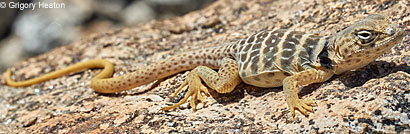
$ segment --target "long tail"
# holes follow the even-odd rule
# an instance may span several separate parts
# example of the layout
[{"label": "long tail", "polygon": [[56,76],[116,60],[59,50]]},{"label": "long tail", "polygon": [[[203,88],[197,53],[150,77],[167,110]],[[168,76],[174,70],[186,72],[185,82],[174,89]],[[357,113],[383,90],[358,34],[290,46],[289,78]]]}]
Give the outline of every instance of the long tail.
[{"label": "long tail", "polygon": [[114,68],[111,62],[101,59],[97,59],[79,63],[70,66],[66,68],[49,73],[39,77],[24,81],[16,82],[11,79],[11,69],[7,70],[7,84],[14,87],[19,87],[28,86],[52,79],[65,75],[69,73],[76,72],[84,69],[93,68],[103,68],[105,69],[91,80],[91,86],[96,92],[105,93],[113,93],[131,89],[139,86],[147,84],[156,80],[161,79],[174,74],[184,71],[192,69],[200,65],[208,66],[214,68],[218,68],[220,59],[227,56],[227,52],[221,51],[221,47],[215,47],[213,48],[208,48],[185,53],[173,56],[167,59],[157,63],[152,64],[146,67],[139,69],[134,72],[116,77],[110,78],[113,74]]},{"label": "long tail", "polygon": [[88,61],[75,64],[63,69],[48,73],[39,77],[28,80],[16,82],[17,81],[12,80],[11,75],[12,77],[12,73],[11,69],[8,69],[6,73],[7,77],[6,79],[7,85],[14,87],[24,87],[36,84],[65,75],[70,73],[79,71],[84,69],[95,68],[103,68],[105,69],[94,78],[104,78],[111,77],[113,73],[114,68],[112,63],[106,60],[102,59],[93,59],[95,60],[90,60]]}]

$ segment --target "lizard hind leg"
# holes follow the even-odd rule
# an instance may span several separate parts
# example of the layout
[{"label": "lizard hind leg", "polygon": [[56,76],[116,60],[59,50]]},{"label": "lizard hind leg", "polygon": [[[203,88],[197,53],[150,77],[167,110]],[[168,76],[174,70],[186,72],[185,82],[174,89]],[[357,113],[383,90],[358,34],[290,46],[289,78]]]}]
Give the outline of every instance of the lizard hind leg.
[{"label": "lizard hind leg", "polygon": [[193,71],[189,73],[186,79],[182,85],[174,92],[172,96],[175,97],[181,90],[187,86],[188,86],[188,90],[183,99],[181,99],[178,103],[171,106],[162,108],[161,110],[169,110],[174,109],[187,102],[187,100],[191,97],[192,97],[190,103],[190,104],[194,111],[196,110],[197,101],[203,102],[203,98],[204,98],[202,93],[206,94],[204,95],[209,95],[208,89],[202,83],[200,78],[196,72],[194,71]]},{"label": "lizard hind leg", "polygon": [[232,91],[241,81],[238,71],[238,66],[235,60],[227,58],[222,59],[222,63],[218,72],[208,67],[204,66],[199,66],[194,69],[189,73],[184,82],[175,92],[173,95],[173,97],[185,87],[188,86],[188,89],[183,99],[181,99],[178,103],[171,106],[162,108],[161,110],[167,110],[174,109],[187,102],[188,99],[191,98],[190,105],[193,109],[195,111],[198,103],[205,103],[203,94],[209,96],[208,88],[202,83],[202,81],[210,88],[220,93],[228,93]]}]

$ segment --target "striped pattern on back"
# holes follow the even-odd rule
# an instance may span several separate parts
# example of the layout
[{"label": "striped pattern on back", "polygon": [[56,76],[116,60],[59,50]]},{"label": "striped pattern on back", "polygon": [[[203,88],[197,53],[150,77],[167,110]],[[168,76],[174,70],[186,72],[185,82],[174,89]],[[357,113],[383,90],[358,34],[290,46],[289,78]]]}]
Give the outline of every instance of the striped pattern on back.
[{"label": "striped pattern on back", "polygon": [[236,51],[232,53],[233,57],[238,61],[239,70],[239,74],[245,83],[263,87],[272,87],[281,86],[283,78],[293,73],[302,71],[309,67],[316,65],[319,53],[322,51],[325,43],[329,37],[324,37],[311,34],[306,34],[302,32],[290,30],[276,29],[278,30],[267,31],[263,31],[252,35],[245,39],[240,40],[233,44]]}]

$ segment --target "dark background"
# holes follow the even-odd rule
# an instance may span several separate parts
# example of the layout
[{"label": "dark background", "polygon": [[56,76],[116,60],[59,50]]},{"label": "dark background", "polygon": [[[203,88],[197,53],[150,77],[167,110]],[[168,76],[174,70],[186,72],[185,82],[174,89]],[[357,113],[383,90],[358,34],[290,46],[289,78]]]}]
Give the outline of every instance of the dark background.
[{"label": "dark background", "polygon": [[[137,24],[147,22],[156,19],[163,19],[182,15],[191,11],[201,9],[215,0],[3,0],[0,2],[6,2],[7,8],[0,8],[0,73],[17,62],[40,54],[62,45],[66,45],[94,33],[102,32],[123,27],[133,27]],[[16,8],[9,8],[9,2],[32,3],[37,3],[37,7],[34,10],[28,9],[21,10]],[[56,8],[52,9],[38,8],[38,2],[54,3],[64,3],[66,8]]]}]

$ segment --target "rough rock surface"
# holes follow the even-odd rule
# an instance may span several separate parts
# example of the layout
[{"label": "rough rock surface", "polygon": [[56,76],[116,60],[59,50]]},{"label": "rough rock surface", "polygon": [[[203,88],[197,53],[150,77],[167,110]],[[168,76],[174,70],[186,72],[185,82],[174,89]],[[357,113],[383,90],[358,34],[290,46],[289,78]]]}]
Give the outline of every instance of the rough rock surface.
[{"label": "rough rock surface", "polygon": [[[97,94],[90,87],[90,79],[100,71],[95,69],[69,75],[26,88],[12,88],[1,84],[0,93],[0,133],[164,133],[181,133],[209,132],[232,133],[300,133],[349,132],[358,133],[369,132],[392,133],[410,133],[410,39],[409,35],[410,21],[410,4],[407,0],[391,1],[378,0],[374,1],[355,1],[349,0],[337,2],[329,1],[293,0],[289,1],[263,0],[219,0],[203,10],[190,13],[182,17],[142,24],[134,28],[125,28],[92,35],[80,41],[56,49],[46,54],[31,58],[14,66],[16,79],[20,80],[35,77],[41,74],[65,67],[70,64],[96,58],[105,58],[115,63],[116,76],[127,73],[180,52],[228,43],[260,30],[276,28],[290,28],[326,35],[334,33],[372,13],[389,15],[394,21],[407,29],[407,35],[402,44],[394,46],[391,51],[366,67],[339,75],[326,82],[305,87],[300,92],[301,96],[315,99],[317,104],[313,112],[306,117],[298,114],[294,119],[289,113],[281,87],[266,89],[240,84],[233,93],[227,94],[212,93],[211,97],[207,98],[207,104],[194,113],[186,104],[175,111],[164,112],[159,109],[181,100],[182,94],[172,99],[170,95],[185,79],[187,72],[181,73],[160,81],[116,94]],[[4,83],[4,73],[1,78],[1,83]]]}]

